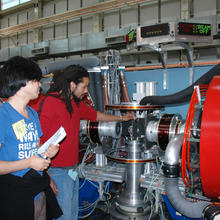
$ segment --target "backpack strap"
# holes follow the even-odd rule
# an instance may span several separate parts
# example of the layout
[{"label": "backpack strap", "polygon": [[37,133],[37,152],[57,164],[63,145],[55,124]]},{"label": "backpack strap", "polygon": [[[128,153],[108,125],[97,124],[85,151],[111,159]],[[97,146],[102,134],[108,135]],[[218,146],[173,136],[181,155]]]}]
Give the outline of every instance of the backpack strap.
[{"label": "backpack strap", "polygon": [[52,97],[57,98],[61,100],[63,100],[59,95],[53,94],[48,94],[44,96],[39,105],[39,107],[37,111],[39,117],[40,119],[40,115],[42,111],[43,105],[47,97],[51,96]]}]

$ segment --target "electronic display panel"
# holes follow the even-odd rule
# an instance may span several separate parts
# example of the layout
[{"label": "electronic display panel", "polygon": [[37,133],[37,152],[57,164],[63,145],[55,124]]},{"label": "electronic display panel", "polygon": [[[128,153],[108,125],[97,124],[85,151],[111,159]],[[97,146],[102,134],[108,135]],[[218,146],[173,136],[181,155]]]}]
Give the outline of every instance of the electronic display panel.
[{"label": "electronic display panel", "polygon": [[141,27],[141,37],[144,38],[155,37],[159,36],[168,35],[170,31],[170,28],[168,23],[162,23],[164,24],[159,24],[148,26]]},{"label": "electronic display panel", "polygon": [[177,30],[179,35],[183,35],[200,36],[211,36],[211,24],[194,23],[179,22],[177,26]]}]

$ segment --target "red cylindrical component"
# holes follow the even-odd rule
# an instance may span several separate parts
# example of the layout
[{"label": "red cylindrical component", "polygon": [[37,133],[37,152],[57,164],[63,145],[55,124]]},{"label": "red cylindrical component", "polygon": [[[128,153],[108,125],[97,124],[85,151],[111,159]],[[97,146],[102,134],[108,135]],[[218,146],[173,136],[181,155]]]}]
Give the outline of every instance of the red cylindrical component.
[{"label": "red cylindrical component", "polygon": [[202,185],[205,195],[210,198],[220,198],[220,177],[219,173],[220,155],[220,75],[216,75],[212,80],[209,86],[204,105],[203,113],[202,118],[200,138],[200,170]]}]

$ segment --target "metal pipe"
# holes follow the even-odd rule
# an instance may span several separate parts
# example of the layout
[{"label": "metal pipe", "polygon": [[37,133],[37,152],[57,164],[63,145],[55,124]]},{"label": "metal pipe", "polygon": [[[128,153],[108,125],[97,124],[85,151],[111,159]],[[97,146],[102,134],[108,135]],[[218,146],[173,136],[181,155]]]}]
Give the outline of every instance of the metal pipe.
[{"label": "metal pipe", "polygon": [[192,202],[187,200],[188,199],[184,198],[179,189],[178,184],[178,177],[172,177],[171,174],[169,178],[169,168],[173,168],[175,166],[179,166],[179,154],[182,146],[183,138],[183,134],[179,134],[181,135],[176,135],[169,143],[165,152],[165,159],[164,164],[166,164],[166,171],[168,174],[166,178],[165,176],[165,188],[166,194],[170,202],[175,209],[179,212],[185,216],[189,218],[201,218],[203,214],[203,210],[208,206],[212,203],[211,202],[205,201]]},{"label": "metal pipe", "polygon": [[96,57],[89,57],[87,58],[73,59],[61,61],[59,62],[53,62],[49,63],[41,64],[39,66],[42,71],[43,76],[44,75],[49,74],[57,70],[61,70],[65,68],[70,65],[80,65],[84,67],[85,68],[90,68],[95,67],[99,65],[99,59]]},{"label": "metal pipe", "polygon": [[165,152],[165,163],[169,165],[179,165],[179,154],[182,146],[183,140],[183,134],[179,134],[179,135],[174,136],[168,144]]},{"label": "metal pipe", "polygon": [[97,110],[103,112],[103,104],[102,89],[102,82],[101,73],[99,72],[95,72],[94,75],[94,84],[96,96]]},{"label": "metal pipe", "polygon": [[[142,163],[129,163],[127,164],[126,173],[126,179],[125,177],[126,186],[124,190],[122,192],[117,199],[116,203],[116,207],[120,210],[119,211],[127,215],[130,213],[136,214],[138,213],[143,215],[146,213],[148,204],[147,203],[144,199],[144,194],[140,186],[140,180],[139,182],[140,177],[144,170],[144,164]],[[141,154],[143,151],[140,142],[133,140],[135,141],[130,141],[128,145],[128,157],[132,159],[136,160],[141,158]]]},{"label": "metal pipe", "polygon": [[105,105],[108,104],[109,104],[108,88],[107,81],[107,74],[105,69],[103,72],[103,79],[102,77],[103,83],[102,82],[103,87],[102,89],[103,99],[103,103],[104,113],[105,111]]},{"label": "metal pipe", "polygon": [[98,109],[97,104],[96,96],[95,81],[94,74],[97,74],[93,72],[90,72],[89,75],[89,80],[90,78],[89,85],[89,93],[92,98],[95,109]]},{"label": "metal pipe", "polygon": [[[144,70],[159,69],[163,69],[163,66],[161,65],[151,65],[147,66],[143,66],[133,67],[129,67],[125,68],[125,70],[126,72],[131,71],[139,71]],[[208,61],[206,62],[194,62],[193,66],[198,66],[215,65],[220,64],[220,61]],[[182,63],[174,64],[169,64],[168,63],[167,68],[177,68],[188,67],[188,63],[180,62]]]},{"label": "metal pipe", "polygon": [[124,70],[120,70],[120,77],[121,85],[122,89],[121,87],[122,97],[122,102],[131,102],[131,100],[129,96],[128,90],[125,78],[123,71]]},{"label": "metal pipe", "polygon": [[194,83],[190,86],[176,93],[164,96],[147,96],[143,98],[140,102],[141,105],[145,105],[148,103],[159,105],[163,105],[174,104],[182,103],[190,101],[191,96],[195,85],[204,84],[209,84],[213,77],[214,76],[220,72],[220,64],[218,64],[210,69],[208,72],[203,75]]}]

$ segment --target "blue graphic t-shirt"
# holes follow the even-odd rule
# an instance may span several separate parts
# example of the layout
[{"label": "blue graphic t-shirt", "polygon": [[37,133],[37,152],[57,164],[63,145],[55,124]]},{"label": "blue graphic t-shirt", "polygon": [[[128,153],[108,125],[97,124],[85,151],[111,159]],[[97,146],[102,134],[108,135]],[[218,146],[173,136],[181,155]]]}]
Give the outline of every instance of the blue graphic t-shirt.
[{"label": "blue graphic t-shirt", "polygon": [[[0,160],[7,161],[11,161],[22,160],[31,157],[37,153],[39,138],[43,135],[41,129],[38,116],[35,110],[28,106],[26,108],[29,115],[29,119],[17,112],[8,102],[6,102],[0,106],[0,141],[1,145],[0,152]],[[26,131],[24,135],[18,139],[17,139],[15,130],[12,125],[17,123],[17,125],[19,121],[23,120],[25,124]],[[11,173],[21,177],[30,169],[26,169]]]}]

